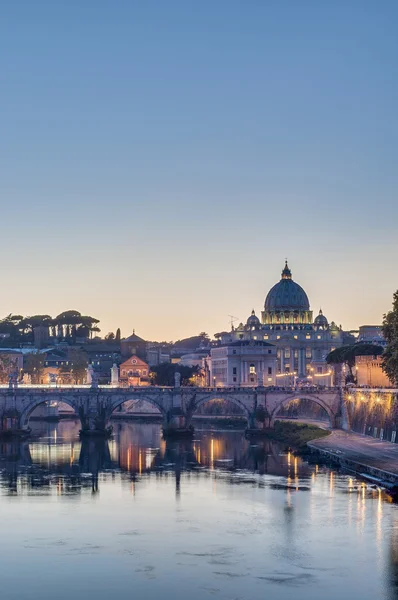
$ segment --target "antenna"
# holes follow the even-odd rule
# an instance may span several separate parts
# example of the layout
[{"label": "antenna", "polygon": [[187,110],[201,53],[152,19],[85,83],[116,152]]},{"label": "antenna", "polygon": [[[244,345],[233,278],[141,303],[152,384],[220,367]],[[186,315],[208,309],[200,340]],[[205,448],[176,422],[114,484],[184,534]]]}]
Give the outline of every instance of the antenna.
[{"label": "antenna", "polygon": [[234,322],[239,320],[238,317],[234,317],[233,315],[228,315],[230,318],[230,320],[231,330],[235,329],[234,328]]}]

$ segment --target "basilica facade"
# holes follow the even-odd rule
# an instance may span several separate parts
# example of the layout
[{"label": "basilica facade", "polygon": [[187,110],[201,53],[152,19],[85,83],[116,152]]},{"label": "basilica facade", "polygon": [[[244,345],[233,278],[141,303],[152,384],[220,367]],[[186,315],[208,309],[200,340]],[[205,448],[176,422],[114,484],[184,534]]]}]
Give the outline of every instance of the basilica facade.
[{"label": "basilica facade", "polygon": [[[291,271],[286,261],[280,281],[271,288],[266,297],[260,319],[253,310],[246,322],[228,332],[223,332],[215,334],[219,347],[227,347],[241,341],[254,345],[262,342],[267,344],[267,356],[270,344],[276,348],[275,378],[282,384],[291,384],[293,379],[304,378],[315,384],[332,385],[333,375],[332,370],[326,362],[327,353],[344,344],[344,332],[332,320],[331,324],[321,310],[314,319],[307,294],[303,288],[293,280]],[[267,384],[268,378],[265,373],[257,372],[257,382]],[[228,385],[233,382],[228,377]],[[239,383],[236,379],[235,384]]]}]

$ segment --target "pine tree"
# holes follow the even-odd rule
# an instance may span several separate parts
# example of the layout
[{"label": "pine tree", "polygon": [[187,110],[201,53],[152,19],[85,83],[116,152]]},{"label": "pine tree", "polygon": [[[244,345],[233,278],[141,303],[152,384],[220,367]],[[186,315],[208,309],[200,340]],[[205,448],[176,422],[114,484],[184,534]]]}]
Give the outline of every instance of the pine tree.
[{"label": "pine tree", "polygon": [[116,332],[115,341],[120,342],[121,338],[121,331],[119,327]]}]

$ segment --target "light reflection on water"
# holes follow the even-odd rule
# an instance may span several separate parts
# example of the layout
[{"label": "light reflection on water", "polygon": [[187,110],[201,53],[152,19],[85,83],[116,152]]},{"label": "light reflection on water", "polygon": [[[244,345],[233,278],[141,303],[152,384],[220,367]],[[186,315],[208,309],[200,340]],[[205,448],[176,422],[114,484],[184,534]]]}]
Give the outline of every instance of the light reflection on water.
[{"label": "light reflection on water", "polygon": [[365,599],[398,600],[398,509],[382,491],[365,486],[354,478],[301,460],[270,441],[251,445],[239,431],[198,431],[193,442],[167,443],[161,439],[159,424],[116,423],[114,438],[108,442],[78,440],[79,423],[63,421],[58,424],[33,423],[34,440],[24,444],[0,443],[0,512],[2,519],[0,554],[2,569],[2,598],[13,600],[107,598],[110,594],[133,595],[140,598],[211,598],[255,600],[260,598],[310,600],[359,597]]}]

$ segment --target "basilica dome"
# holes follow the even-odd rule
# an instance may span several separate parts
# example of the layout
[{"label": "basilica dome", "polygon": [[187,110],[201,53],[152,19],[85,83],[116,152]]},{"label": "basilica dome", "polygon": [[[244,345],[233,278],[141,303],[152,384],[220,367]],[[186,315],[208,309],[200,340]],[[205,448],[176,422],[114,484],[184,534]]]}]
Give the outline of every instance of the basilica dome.
[{"label": "basilica dome", "polygon": [[309,311],[309,300],[303,288],[292,280],[292,275],[286,260],[285,266],[282,272],[282,277],[280,281],[271,288],[266,298],[264,307],[266,311]]},{"label": "basilica dome", "polygon": [[320,309],[318,316],[315,318],[314,323],[314,324],[318,326],[327,327],[328,325],[328,321],[326,317],[323,314],[322,310]]},{"label": "basilica dome", "polygon": [[253,309],[252,312],[250,316],[247,321],[247,326],[252,327],[259,327],[260,325],[260,319],[255,315],[255,311]]}]

